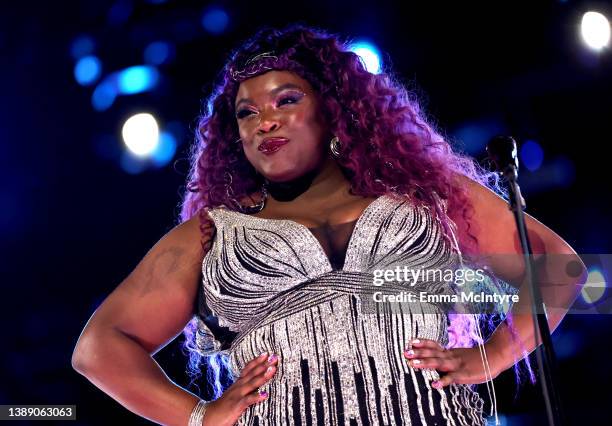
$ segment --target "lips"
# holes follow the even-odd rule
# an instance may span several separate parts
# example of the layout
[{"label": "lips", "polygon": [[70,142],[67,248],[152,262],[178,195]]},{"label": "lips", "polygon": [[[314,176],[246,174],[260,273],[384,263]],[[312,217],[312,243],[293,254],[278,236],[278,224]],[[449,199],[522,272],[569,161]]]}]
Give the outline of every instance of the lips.
[{"label": "lips", "polygon": [[274,152],[278,150],[282,146],[289,142],[289,139],[285,138],[266,138],[258,147],[259,151],[265,154]]}]

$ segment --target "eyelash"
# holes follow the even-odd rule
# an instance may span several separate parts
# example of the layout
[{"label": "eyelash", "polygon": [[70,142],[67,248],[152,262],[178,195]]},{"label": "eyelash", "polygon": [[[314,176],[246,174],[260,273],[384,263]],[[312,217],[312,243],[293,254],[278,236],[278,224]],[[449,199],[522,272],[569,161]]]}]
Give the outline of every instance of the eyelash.
[{"label": "eyelash", "polygon": [[[303,96],[304,95],[290,95],[282,97],[278,102],[278,105],[281,106],[283,102],[288,100],[292,101],[291,104],[294,104],[298,102]],[[237,119],[241,119],[251,115],[252,111],[248,109],[241,109],[236,115]]]}]

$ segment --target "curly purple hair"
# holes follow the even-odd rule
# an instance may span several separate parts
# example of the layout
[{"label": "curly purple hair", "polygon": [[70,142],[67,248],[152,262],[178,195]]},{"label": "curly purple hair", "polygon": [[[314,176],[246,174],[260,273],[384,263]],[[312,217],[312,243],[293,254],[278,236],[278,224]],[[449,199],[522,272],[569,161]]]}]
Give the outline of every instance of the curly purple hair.
[{"label": "curly purple hair", "polygon": [[[331,130],[342,142],[341,157],[336,161],[350,182],[352,194],[370,197],[391,193],[408,197],[415,203],[429,206],[438,214],[447,234],[458,231],[458,244],[463,254],[478,253],[478,241],[470,230],[472,210],[466,191],[458,182],[455,175],[460,174],[503,194],[496,175],[483,169],[471,158],[455,151],[427,120],[414,94],[410,93],[389,71],[376,74],[368,72],[359,56],[348,49],[348,42],[341,41],[340,37],[322,30],[300,25],[291,25],[283,30],[264,28],[234,51],[220,75],[220,80],[208,101],[207,109],[199,119],[196,138],[191,155],[192,163],[181,211],[182,222],[198,214],[203,235],[210,235],[210,221],[205,210],[223,205],[240,210],[244,207],[236,200],[245,200],[258,192],[263,182],[247,159],[240,143],[234,143],[239,137],[234,108],[234,102],[241,81],[270,70],[284,70],[292,72],[309,82],[322,99],[322,110]],[[465,324],[454,327],[454,345],[467,346],[460,336],[469,336],[474,344],[474,333],[459,331]],[[193,321],[186,329],[186,336],[192,336],[195,325]],[[192,369],[199,364],[192,358],[198,354],[190,349]],[[442,212],[434,194],[441,198],[446,211]],[[215,396],[220,395],[217,373]],[[229,182],[227,171],[231,170],[232,178]],[[210,247],[210,237],[206,245]]]}]

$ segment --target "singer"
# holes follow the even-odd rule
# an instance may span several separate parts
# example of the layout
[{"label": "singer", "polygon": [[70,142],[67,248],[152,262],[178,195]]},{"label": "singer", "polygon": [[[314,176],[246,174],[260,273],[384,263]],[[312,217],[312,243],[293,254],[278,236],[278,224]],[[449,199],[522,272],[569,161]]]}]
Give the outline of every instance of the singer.
[{"label": "singer", "polygon": [[[383,302],[376,313],[363,307],[359,289],[372,283],[374,270],[402,266],[443,269],[459,253],[465,258],[485,254],[521,254],[512,213],[498,191],[496,181],[472,159],[454,151],[424,117],[414,96],[388,71],[370,74],[359,59],[336,34],[295,24],[281,30],[265,28],[235,50],[223,70],[199,124],[182,211],[182,223],[165,235],[94,313],[76,345],[72,362],[75,369],[129,410],[155,422],[170,425],[385,425],[484,425],[483,399],[471,385],[492,380],[535,349],[530,311],[513,311],[530,302],[521,285],[522,264],[491,256],[490,271],[519,290],[520,301],[513,308],[512,323],[504,321],[486,341],[458,339],[479,333],[468,315],[450,315],[436,303],[423,303],[399,316]],[[229,369],[235,382],[209,402],[173,383],[151,356],[185,329],[194,367],[200,357]],[[535,252],[576,255],[570,246],[546,226],[529,216],[526,221]],[[580,290],[577,279],[560,279],[556,271],[544,270],[564,284],[555,289],[555,297],[569,306]],[[548,316],[553,331],[567,311],[558,310]]]}]

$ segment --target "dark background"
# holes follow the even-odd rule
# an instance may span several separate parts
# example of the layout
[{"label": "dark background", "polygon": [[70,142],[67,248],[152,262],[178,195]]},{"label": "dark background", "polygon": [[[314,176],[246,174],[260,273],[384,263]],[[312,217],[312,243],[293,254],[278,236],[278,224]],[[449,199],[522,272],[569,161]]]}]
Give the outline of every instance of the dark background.
[{"label": "dark background", "polygon": [[[519,141],[536,140],[544,149],[544,163],[538,171],[520,170],[528,212],[556,231],[579,253],[611,253],[609,151],[612,116],[612,52],[592,53],[579,40],[580,16],[591,8],[612,17],[612,7],[608,3],[579,1],[497,2],[480,5],[464,2],[393,2],[335,1],[288,2],[105,1],[7,2],[0,9],[0,176],[1,296],[0,404],[77,404],[77,424],[147,423],[120,406],[71,369],[70,358],[79,333],[94,310],[164,233],[176,225],[181,191],[187,169],[186,157],[202,102],[210,93],[212,81],[233,47],[264,24],[278,26],[298,21],[356,38],[367,37],[381,48],[383,60],[397,72],[399,78],[420,95],[423,107],[437,127],[461,148],[482,160],[484,140],[498,133],[511,134]],[[568,315],[554,335],[560,366],[559,383],[569,424],[608,424],[610,394],[609,315]],[[164,78],[155,91],[119,98],[107,111],[95,112],[90,101],[93,88],[80,86],[73,77],[74,58],[69,54],[73,40],[84,33],[92,37],[105,74],[142,63],[143,49],[149,42],[164,38],[175,46],[174,60],[157,67]],[[118,165],[121,125],[129,115],[142,110],[153,112],[163,123],[172,123],[179,145],[175,158],[167,166],[130,175]],[[540,387],[524,384],[517,393],[511,370],[496,380],[498,406],[505,425],[545,424]],[[178,339],[155,357],[179,385],[186,385],[185,362]],[[223,34],[211,35],[200,24],[203,12],[212,5],[225,9],[230,23]]]}]

